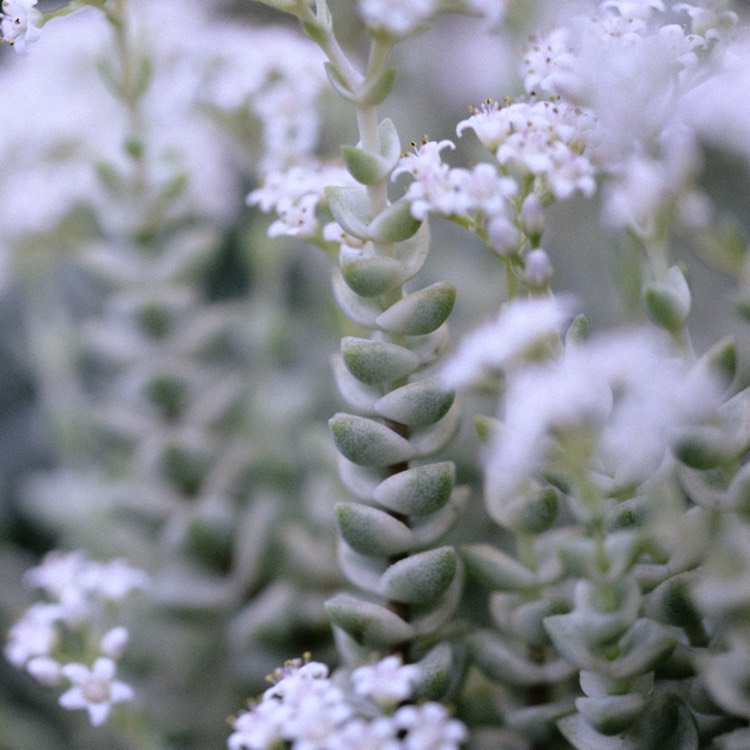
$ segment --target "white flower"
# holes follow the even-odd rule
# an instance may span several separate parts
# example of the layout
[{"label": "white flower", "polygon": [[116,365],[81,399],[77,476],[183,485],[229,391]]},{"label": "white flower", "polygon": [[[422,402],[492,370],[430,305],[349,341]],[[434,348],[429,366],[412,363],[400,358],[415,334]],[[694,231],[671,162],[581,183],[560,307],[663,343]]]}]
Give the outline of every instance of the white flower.
[{"label": "white flower", "polygon": [[33,7],[37,4],[37,0],[2,0],[2,16],[0,16],[0,33],[3,41],[8,42],[18,54],[29,54],[30,46],[41,37],[41,28],[37,25],[42,18],[42,14]]},{"label": "white flower", "polygon": [[394,179],[404,173],[411,174],[415,179],[408,187],[405,197],[410,203],[412,216],[421,221],[432,211],[443,215],[462,214],[466,211],[465,197],[451,176],[450,167],[440,158],[440,152],[445,148],[456,148],[450,140],[444,140],[439,142],[429,141],[414,146],[414,152],[404,155],[400,160],[390,176]]},{"label": "white flower", "polygon": [[614,9],[618,11],[621,16],[630,19],[638,19],[647,21],[651,18],[652,10],[665,11],[663,0],[606,0],[600,5],[604,9]]},{"label": "white flower", "polygon": [[488,99],[477,108],[473,107],[470,108],[471,113],[470,117],[458,123],[455,131],[460,138],[466,128],[472,129],[483,145],[489,150],[494,152],[507,136],[509,131],[509,124],[506,112],[501,105],[493,100]]},{"label": "white flower", "polygon": [[57,685],[62,674],[61,665],[56,659],[45,656],[35,656],[26,665],[26,671],[39,682],[47,686],[53,686]]},{"label": "white flower", "polygon": [[739,20],[737,14],[729,9],[729,4],[727,0],[707,0],[699,5],[692,3],[676,3],[673,7],[673,12],[686,12],[691,20],[691,31],[712,40],[720,38],[723,30],[728,27],[735,26]]},{"label": "white flower", "polygon": [[30,569],[24,575],[25,582],[31,586],[42,590],[60,605],[60,617],[74,625],[79,624],[87,619],[90,613],[90,603],[85,589],[82,584],[82,579],[89,562],[81,550],[69,552],[58,550],[53,550],[45,555],[40,565]]},{"label": "white flower", "polygon": [[393,179],[403,173],[411,174],[415,179],[408,187],[405,197],[410,202],[412,215],[420,221],[430,212],[445,216],[467,216],[471,213],[480,213],[487,217],[505,218],[509,208],[508,199],[518,191],[515,181],[500,174],[495,166],[487,163],[480,163],[470,170],[462,168],[451,168],[441,159],[440,152],[446,148],[456,148],[450,140],[437,141],[427,141],[415,147],[414,153],[403,155],[392,174]]},{"label": "white flower", "polygon": [[57,642],[58,636],[55,624],[61,615],[60,607],[52,604],[37,603],[28,608],[23,616],[12,625],[8,633],[8,641],[4,649],[4,653],[9,662],[18,668],[23,667],[31,658],[50,655]]},{"label": "white flower", "polygon": [[362,666],[354,670],[351,675],[351,680],[356,693],[368,697],[376,703],[384,707],[396,704],[410,696],[415,682],[420,676],[419,668],[413,665],[403,665],[400,657],[392,655],[382,659],[376,663]]},{"label": "white flower", "polygon": [[358,7],[359,14],[369,27],[389,34],[395,37],[405,37],[417,30],[437,12],[438,6],[436,0],[359,0]]},{"label": "white flower", "polygon": [[548,285],[553,275],[553,268],[547,252],[541,248],[536,248],[529,252],[525,259],[524,268],[524,278],[532,289],[541,289]]},{"label": "white flower", "polygon": [[116,663],[108,657],[99,657],[94,662],[91,668],[79,663],[66,664],[61,670],[64,676],[71,681],[72,687],[62,694],[59,699],[60,705],[69,710],[84,709],[88,711],[90,721],[93,726],[100,726],[106,721],[114,704],[132,700],[135,694],[130,686],[116,679]]},{"label": "white flower", "polygon": [[463,723],[450,717],[445,707],[441,703],[429,702],[417,706],[409,705],[399,708],[394,715],[393,720],[399,728],[406,731],[406,735],[402,742],[402,750],[456,750],[468,737],[468,731]]},{"label": "white flower", "polygon": [[229,750],[264,750],[276,747],[282,738],[282,726],[289,713],[290,709],[277,701],[262,701],[251,709],[239,715],[233,722],[233,732],[228,739],[227,743]]},{"label": "white flower", "polygon": [[126,560],[117,559],[105,562],[99,562],[91,561],[81,573],[81,585],[89,592],[107,601],[121,603],[132,590],[144,588],[148,583],[149,579],[145,572],[130,565]]},{"label": "white flower", "polygon": [[[618,228],[631,228],[645,235],[652,233],[663,216],[673,210],[678,221],[684,216],[691,224],[699,225],[709,219],[705,203],[705,197],[696,192],[696,176],[700,163],[700,156],[694,132],[678,121],[675,125],[665,129],[658,141],[661,153],[658,158],[648,157],[638,154],[631,154],[613,169],[612,179],[607,184],[603,212],[605,221]],[[700,209],[691,216],[688,209]]]},{"label": "white flower", "polygon": [[452,182],[465,193],[468,206],[468,210],[479,212],[489,217],[507,214],[509,206],[508,199],[514,196],[517,191],[517,184],[513,179],[500,175],[495,166],[487,163],[479,163],[470,171],[458,169],[452,170]]},{"label": "white flower", "polygon": [[455,145],[452,141],[445,139],[439,142],[433,141],[425,141],[420,144],[413,144],[414,152],[406,154],[401,158],[392,173],[390,178],[394,179],[403,173],[411,174],[415,179],[420,180],[433,173],[444,171],[447,167],[439,153],[446,148],[455,149]]},{"label": "white flower", "polygon": [[730,149],[746,159],[750,164],[750,118],[746,104],[750,83],[750,67],[747,63],[750,55],[750,38],[746,35],[726,47],[720,62],[707,78],[681,98],[678,115],[707,142],[724,149]]},{"label": "white flower", "polygon": [[353,715],[353,709],[341,691],[327,681],[314,681],[309,681],[308,690],[296,692],[293,702],[285,699],[285,704],[291,709],[282,726],[282,733],[285,739],[292,742],[294,750],[323,750],[328,737],[345,724]]},{"label": "white flower", "polygon": [[301,196],[296,202],[283,202],[277,210],[279,219],[269,226],[268,237],[284,236],[299,236],[305,238],[310,238],[314,237],[319,227],[319,223],[316,214],[316,209],[320,200],[320,196],[312,193]]},{"label": "white flower", "polygon": [[118,661],[124,653],[129,641],[129,631],[123,626],[118,626],[106,632],[100,641],[100,649],[104,655]]},{"label": "white flower", "polygon": [[558,297],[515,299],[506,304],[495,320],[489,321],[463,338],[456,353],[449,359],[442,371],[442,378],[449,387],[456,388],[466,387],[489,371],[498,371],[517,366],[530,355],[547,350],[559,339],[564,324],[570,320],[573,303],[572,298]]},{"label": "white flower", "polygon": [[578,190],[588,197],[595,191],[595,169],[586,152],[594,121],[590,114],[557,100],[546,101],[518,101],[503,107],[489,100],[469,118],[459,123],[456,129],[459,137],[466,128],[473,129],[484,146],[494,151],[500,164],[514,167],[522,173],[545,177],[556,198],[565,200]]},{"label": "white flower", "polygon": [[325,204],[325,188],[331,186],[350,186],[354,184],[353,179],[342,166],[322,163],[313,163],[306,166],[296,166],[286,171],[269,173],[264,179],[263,185],[250,193],[245,200],[248,205],[258,205],[264,213],[274,209],[279,219],[271,224],[268,231],[270,237],[284,235],[314,238],[321,229],[317,214],[318,205]]},{"label": "white flower", "polygon": [[668,352],[663,339],[644,330],[616,332],[583,344],[566,347],[563,357],[555,361],[520,368],[508,374],[503,428],[492,448],[487,467],[488,496],[501,502],[512,495],[544,461],[552,444],[555,428],[584,429],[593,441],[594,460],[619,483],[638,482],[653,474],[665,459],[670,442],[683,428],[700,420],[717,405],[716,385],[704,371],[690,369]]},{"label": "white flower", "polygon": [[524,77],[524,85],[527,93],[546,94],[557,93],[553,82],[558,73],[567,69],[573,63],[573,53],[570,47],[569,31],[564,26],[553,30],[545,35],[532,37],[525,52],[522,63],[522,70]]},{"label": "white flower", "polygon": [[354,719],[349,721],[326,741],[326,750],[401,750],[402,746],[397,736],[398,728],[391,717],[379,717],[372,721],[368,722],[358,719]]}]

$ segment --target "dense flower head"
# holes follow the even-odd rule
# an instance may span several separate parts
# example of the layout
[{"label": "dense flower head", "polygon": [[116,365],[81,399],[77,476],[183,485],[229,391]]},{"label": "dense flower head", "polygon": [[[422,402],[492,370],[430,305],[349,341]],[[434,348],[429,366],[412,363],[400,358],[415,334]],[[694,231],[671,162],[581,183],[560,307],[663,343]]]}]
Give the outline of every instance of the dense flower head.
[{"label": "dense flower head", "polygon": [[456,128],[459,136],[467,129],[472,129],[485,147],[492,151],[501,165],[511,167],[521,173],[545,178],[556,198],[565,200],[578,190],[588,197],[594,193],[596,169],[589,155],[587,147],[592,136],[594,121],[590,113],[554,98],[547,100],[532,99],[528,101],[521,100],[500,105],[488,100],[467,119],[460,122]]},{"label": "dense flower head", "polygon": [[278,217],[270,226],[268,232],[269,236],[295,236],[311,240],[323,231],[317,213],[319,205],[325,205],[325,188],[333,186],[350,186],[355,184],[353,179],[341,165],[317,162],[306,165],[299,165],[284,171],[270,172],[263,180],[263,184],[248,195],[246,201],[248,205],[258,205],[263,212],[274,211]]},{"label": "dense flower head", "polygon": [[0,39],[11,45],[18,54],[24,55],[30,53],[30,47],[41,37],[41,27],[38,25],[42,18],[42,14],[35,8],[38,0],[3,0],[1,7],[2,13],[0,17]]},{"label": "dense flower head", "polygon": [[707,417],[717,405],[717,384],[707,372],[689,367],[669,353],[663,339],[646,330],[610,332],[586,343],[567,345],[558,358],[516,369],[508,379],[502,429],[490,453],[487,469],[489,495],[501,498],[511,497],[543,464],[553,447],[559,430],[584,430],[593,447],[592,463],[610,474],[615,482],[624,484],[641,482],[658,470],[667,457],[670,445],[683,429]]},{"label": "dense flower head", "polygon": [[409,698],[419,674],[417,666],[403,665],[400,658],[392,656],[352,670],[348,681],[329,676],[328,669],[323,663],[309,661],[309,657],[289,661],[270,677],[274,683],[259,700],[234,720],[232,733],[227,742],[228,750],[273,750],[283,741],[296,750],[456,750],[468,736],[465,725],[450,717],[442,705],[435,703],[403,706],[391,714],[397,704]]},{"label": "dense flower head", "polygon": [[[537,96],[554,96],[576,105],[576,110],[586,113],[582,150],[573,148],[573,157],[552,138],[544,142],[536,122],[530,118],[529,125],[513,123],[508,145],[498,145],[498,159],[518,162],[528,170],[550,170],[552,189],[558,199],[577,190],[586,193],[593,190],[594,171],[608,177],[604,208],[604,221],[619,228],[628,226],[646,234],[659,224],[666,210],[672,217],[687,216],[683,206],[697,207],[706,203],[696,191],[694,177],[700,169],[699,138],[685,126],[696,112],[710,112],[711,130],[714,126],[714,112],[690,93],[696,88],[712,91],[712,58],[724,59],[731,36],[726,32],[738,19],[724,0],[684,3],[655,0],[603,0],[593,14],[568,16],[557,28],[530,40],[522,68],[526,89]],[[497,143],[503,128],[496,122],[493,148]],[[477,131],[490,127],[476,120]],[[502,119],[502,108],[498,108],[495,118]],[[558,140],[568,146],[564,134]]]},{"label": "dense flower head", "polygon": [[470,169],[458,167],[452,168],[442,160],[440,153],[446,148],[456,148],[449,139],[438,142],[426,140],[414,147],[414,153],[404,154],[392,174],[394,178],[403,173],[411,174],[415,178],[408,186],[405,197],[410,202],[412,215],[421,221],[430,213],[450,217],[482,217],[490,243],[501,253],[509,246],[516,246],[517,233],[512,223],[509,200],[517,193],[517,186],[514,180],[499,173],[497,167],[489,163],[481,163]]},{"label": "dense flower head", "polygon": [[[87,709],[92,724],[98,726],[106,721],[113,704],[133,699],[133,689],[116,678],[116,662],[123,657],[129,641],[129,629],[119,624],[107,627],[125,598],[134,590],[144,588],[148,581],[146,574],[122,560],[103,562],[91,560],[81,551],[64,552],[56,550],[47,554],[41,564],[27,571],[24,583],[42,593],[48,601],[33,603],[10,628],[4,652],[11,664],[26,671],[39,682],[48,686],[56,686],[66,679],[72,684],[60,697],[60,704],[66,709]],[[91,667],[85,666],[81,660],[90,658],[92,653],[97,655]]]}]

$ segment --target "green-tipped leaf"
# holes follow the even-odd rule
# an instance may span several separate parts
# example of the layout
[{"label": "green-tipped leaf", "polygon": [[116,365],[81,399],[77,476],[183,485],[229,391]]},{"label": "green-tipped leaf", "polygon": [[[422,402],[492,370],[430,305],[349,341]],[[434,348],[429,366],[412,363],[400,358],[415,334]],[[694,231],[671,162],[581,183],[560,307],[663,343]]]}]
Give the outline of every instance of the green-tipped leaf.
[{"label": "green-tipped leaf", "polygon": [[425,606],[437,601],[452,583],[457,571],[457,556],[453,547],[443,547],[417,554],[394,563],[385,573],[382,578],[382,594],[391,600],[419,606]]},{"label": "green-tipped leaf", "polygon": [[676,267],[671,267],[668,272],[668,277],[666,282],[651,284],[644,289],[644,301],[649,318],[657,325],[671,332],[678,332],[684,325],[690,310],[691,298],[689,287],[682,271]]},{"label": "green-tipped leaf", "polygon": [[583,697],[576,699],[575,705],[578,710],[595,729],[605,735],[610,736],[620,734],[630,727],[642,712],[646,704],[645,696],[638,694],[626,694],[592,698]]},{"label": "green-tipped leaf", "polygon": [[380,74],[369,82],[360,94],[359,99],[361,103],[373,106],[382,103],[389,94],[392,88],[396,74],[396,67],[392,65],[384,68]]},{"label": "green-tipped leaf", "polygon": [[325,194],[328,206],[334,218],[347,233],[361,240],[369,239],[368,227],[370,206],[368,197],[364,188],[356,187],[343,187],[333,186],[325,189]]},{"label": "green-tipped leaf", "polygon": [[379,385],[402,379],[416,370],[420,363],[418,357],[408,349],[394,344],[353,337],[345,337],[341,343],[341,351],[344,363],[348,371],[360,382],[370,385]]},{"label": "green-tipped leaf", "polygon": [[411,626],[386,607],[375,603],[362,600],[348,594],[339,594],[326,603],[326,609],[332,623],[350,635],[356,641],[366,647],[378,650],[384,650],[410,640],[415,634]]},{"label": "green-tipped leaf", "polygon": [[414,218],[411,211],[411,203],[405,199],[401,199],[388,207],[374,218],[368,229],[370,235],[373,240],[383,243],[396,243],[404,241],[414,236],[421,225],[421,221]]},{"label": "green-tipped leaf", "polygon": [[378,326],[388,332],[406,335],[422,335],[433,332],[445,322],[453,308],[456,293],[454,287],[444,282],[439,282],[435,284],[406,296],[397,302],[379,316],[376,321]]},{"label": "green-tipped leaf", "polygon": [[400,463],[410,460],[414,454],[413,448],[408,441],[386,426],[373,420],[352,415],[338,413],[328,421],[337,449],[350,461],[363,466],[386,466]]},{"label": "green-tipped leaf", "polygon": [[468,572],[484,586],[490,590],[501,591],[526,591],[531,590],[539,584],[534,573],[510,556],[494,546],[487,544],[473,544],[463,546],[460,551]]},{"label": "green-tipped leaf", "polygon": [[342,245],[339,259],[341,273],[348,286],[357,294],[366,298],[375,297],[390,291],[401,285],[404,280],[404,267],[402,263],[391,258],[369,255],[364,255],[358,250]]},{"label": "green-tipped leaf", "polygon": [[402,553],[408,550],[412,540],[410,529],[403,523],[387,513],[369,506],[353,503],[338,503],[335,508],[336,521],[341,535],[351,548],[362,555],[382,557],[388,557]]},{"label": "green-tipped leaf", "polygon": [[406,385],[392,391],[378,401],[375,405],[375,410],[382,416],[393,421],[413,427],[423,427],[433,424],[446,415],[454,400],[454,393],[441,387],[436,380],[421,380]]},{"label": "green-tipped leaf", "polygon": [[455,482],[455,465],[451,462],[441,462],[413,468],[393,475],[379,484],[373,494],[374,499],[381,505],[405,515],[424,516],[437,512],[448,502]]}]

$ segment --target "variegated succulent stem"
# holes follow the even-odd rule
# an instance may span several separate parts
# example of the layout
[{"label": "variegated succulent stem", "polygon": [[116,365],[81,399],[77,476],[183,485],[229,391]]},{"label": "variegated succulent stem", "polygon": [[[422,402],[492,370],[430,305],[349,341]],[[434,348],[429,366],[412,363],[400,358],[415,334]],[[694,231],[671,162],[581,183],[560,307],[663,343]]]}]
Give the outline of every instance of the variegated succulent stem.
[{"label": "variegated succulent stem", "polygon": [[[413,218],[407,201],[388,202],[387,183],[402,151],[392,122],[378,122],[377,105],[388,95],[395,72],[386,62],[394,40],[374,37],[365,74],[355,71],[336,40],[325,2],[317,2],[315,12],[308,8],[299,14],[306,31],[328,55],[328,74],[332,87],[355,108],[360,144],[341,149],[349,172],[360,186],[328,189],[328,204],[334,218],[354,241],[342,244],[333,282],[335,296],[344,313],[369,334],[361,337],[345,336],[333,367],[342,397],[355,413],[338,413],[329,422],[341,458],[340,471],[343,482],[358,498],[358,502],[338,504],[336,514],[340,537],[340,563],[347,578],[369,596],[341,594],[328,602],[328,611],[343,646],[353,654],[374,650],[397,652],[410,662],[425,657],[423,645],[452,614],[460,595],[462,575],[455,549],[436,545],[457,515],[463,494],[454,490],[454,467],[451,462],[421,463],[448,443],[457,420],[453,394],[423,372],[439,357],[445,340],[445,321],[451,311],[456,291],[442,282],[407,294],[402,285],[420,271],[429,250],[428,228]],[[440,674],[425,691],[437,696],[448,686],[451,663],[450,647],[440,646],[427,655],[432,676]]]}]

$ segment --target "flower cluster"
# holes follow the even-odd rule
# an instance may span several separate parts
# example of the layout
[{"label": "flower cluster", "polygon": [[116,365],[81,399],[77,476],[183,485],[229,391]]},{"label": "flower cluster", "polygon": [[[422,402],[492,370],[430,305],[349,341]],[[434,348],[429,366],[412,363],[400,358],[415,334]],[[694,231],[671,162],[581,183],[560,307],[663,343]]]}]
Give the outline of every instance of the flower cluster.
[{"label": "flower cluster", "polygon": [[43,16],[35,7],[38,0],[3,0],[0,15],[0,41],[4,41],[11,45],[18,54],[24,55],[30,53],[30,48],[41,36],[40,22]]},{"label": "flower cluster", "polygon": [[[695,185],[695,175],[701,169],[696,134],[690,125],[695,99],[691,92],[705,82],[707,61],[732,40],[728,31],[738,18],[724,3],[630,2],[612,0],[599,3],[597,14],[573,17],[549,32],[531,39],[523,60],[522,73],[526,90],[540,96],[559,96],[584,110],[590,119],[589,158],[610,178],[604,196],[604,219],[615,228],[629,227],[644,236],[652,235],[660,216],[672,215],[685,224],[704,225],[710,216]],[[543,158],[551,158],[545,147]]]},{"label": "flower cluster", "polygon": [[371,748],[379,750],[456,750],[468,737],[464,724],[451,718],[443,705],[432,702],[396,706],[408,699],[419,676],[419,668],[403,664],[397,656],[391,656],[352,671],[346,684],[330,674],[327,665],[305,659],[291,660],[270,677],[274,683],[250,709],[236,717],[228,744],[229,750],[270,750],[283,744],[293,750],[347,750],[351,748]]},{"label": "flower cluster", "polygon": [[145,587],[148,581],[146,574],[122,560],[99,562],[88,559],[82,551],[68,552],[53,551],[46,556],[41,565],[27,571],[25,578],[28,585],[42,592],[47,600],[32,604],[10,629],[4,652],[9,662],[20,669],[24,669],[38,681],[46,686],[57,686],[67,681],[70,685],[59,698],[60,705],[67,709],[86,709],[93,726],[105,723],[114,704],[134,699],[132,687],[117,679],[117,663],[125,653],[129,638],[128,630],[123,625],[113,625],[111,621],[128,595],[133,591]]},{"label": "flower cluster", "polygon": [[354,181],[344,168],[335,164],[318,163],[308,166],[297,166],[285,171],[274,171],[267,175],[262,186],[252,191],[247,197],[247,205],[257,205],[265,212],[274,211],[278,217],[269,227],[268,233],[271,237],[286,235],[309,239],[316,238],[322,229],[317,208],[325,204],[325,187],[353,185]]},{"label": "flower cluster", "polygon": [[[459,137],[467,129],[473,130],[480,141],[495,157],[495,163],[481,163],[470,169],[460,167],[452,168],[441,159],[440,152],[456,145],[450,140],[423,142],[401,158],[392,176],[409,173],[414,179],[405,192],[414,217],[421,221],[430,213],[448,217],[474,229],[502,257],[518,251],[523,243],[522,232],[529,236],[541,233],[541,198],[566,200],[578,191],[589,198],[595,191],[597,168],[590,154],[595,122],[590,113],[561,101],[558,96],[546,100],[529,99],[500,104],[492,100],[486,101],[456,126]],[[532,213],[536,216],[529,226]]]},{"label": "flower cluster", "polygon": [[202,101],[224,117],[235,116],[240,122],[250,113],[261,126],[263,146],[261,159],[252,167],[263,174],[286,169],[300,162],[310,159],[316,147],[320,126],[319,99],[325,83],[322,53],[312,41],[285,29],[265,27],[261,29],[241,28],[216,22],[213,26],[213,35],[221,40],[221,45],[213,45],[210,53],[203,52],[207,59],[204,80],[198,95]]}]

